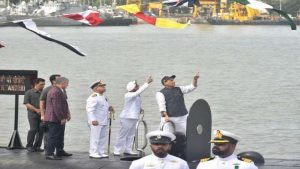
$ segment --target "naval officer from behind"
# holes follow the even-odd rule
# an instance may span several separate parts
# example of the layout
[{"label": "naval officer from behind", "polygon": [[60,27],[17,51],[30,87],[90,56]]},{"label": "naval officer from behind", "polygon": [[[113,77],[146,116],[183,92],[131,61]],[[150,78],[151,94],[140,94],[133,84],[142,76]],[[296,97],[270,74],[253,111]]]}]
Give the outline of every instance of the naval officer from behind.
[{"label": "naval officer from behind", "polygon": [[168,154],[171,148],[171,142],[175,140],[175,135],[167,131],[154,131],[147,134],[147,138],[149,141],[151,145],[150,146],[153,153],[152,154],[135,161],[133,161],[129,169],[189,169],[187,162],[179,158],[172,155]]},{"label": "naval officer from behind", "polygon": [[137,81],[130,81],[127,85],[127,92],[124,97],[125,100],[124,107],[120,115],[120,119],[121,127],[116,143],[114,147],[114,155],[120,155],[122,150],[126,154],[136,155],[137,153],[133,152],[132,149],[133,142],[135,133],[135,127],[139,117],[139,115],[141,111],[141,93],[145,91],[153,80],[151,75],[141,87],[137,84]]},{"label": "naval officer from behind", "polygon": [[161,117],[161,122],[162,124],[166,122],[171,121],[174,123],[176,132],[179,132],[185,135],[186,135],[186,124],[188,113],[184,100],[184,94],[186,94],[194,90],[197,86],[197,82],[200,76],[199,77],[199,72],[193,77],[191,85],[190,83],[190,85],[175,87],[175,82],[174,80],[176,76],[175,75],[169,76],[164,76],[161,81],[162,85],[164,85],[163,89],[156,93],[156,98],[162,118]]},{"label": "naval officer from behind", "polygon": [[88,123],[90,127],[90,144],[89,157],[92,158],[107,158],[108,156],[105,152],[105,146],[108,139],[108,135],[107,130],[109,111],[113,111],[113,109],[109,104],[106,97],[104,95],[106,88],[105,89],[106,84],[102,83],[100,79],[99,81],[94,82],[90,87],[93,91],[93,93],[88,97],[86,105],[86,109],[88,117]]},{"label": "naval officer from behind", "polygon": [[197,167],[197,169],[257,169],[253,162],[249,159],[238,157],[234,154],[234,151],[239,140],[238,136],[230,132],[222,130],[216,130],[215,132],[214,130],[215,138],[210,142],[214,144],[212,151],[215,156],[210,158],[202,159]]}]

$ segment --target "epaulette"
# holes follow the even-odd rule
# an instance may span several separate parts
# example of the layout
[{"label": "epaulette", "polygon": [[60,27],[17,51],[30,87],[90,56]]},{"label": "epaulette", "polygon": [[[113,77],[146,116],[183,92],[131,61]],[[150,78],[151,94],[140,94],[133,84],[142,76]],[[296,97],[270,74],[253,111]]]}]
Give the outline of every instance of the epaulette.
[{"label": "epaulette", "polygon": [[210,157],[208,158],[204,158],[200,160],[200,163],[206,162],[214,159],[216,157]]},{"label": "epaulette", "polygon": [[238,159],[247,163],[252,163],[252,160],[248,158],[242,157],[238,157]]},{"label": "epaulette", "polygon": [[94,93],[90,96],[92,97],[96,97],[97,95],[98,94]]}]

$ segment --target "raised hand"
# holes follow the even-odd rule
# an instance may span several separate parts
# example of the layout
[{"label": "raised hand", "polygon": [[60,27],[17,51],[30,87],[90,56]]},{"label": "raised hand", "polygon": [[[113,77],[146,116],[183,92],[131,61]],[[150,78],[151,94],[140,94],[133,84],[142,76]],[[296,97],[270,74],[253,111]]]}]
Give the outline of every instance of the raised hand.
[{"label": "raised hand", "polygon": [[149,76],[147,80],[147,82],[149,85],[152,81],[153,83],[153,80],[152,76]]},{"label": "raised hand", "polygon": [[200,75],[198,71],[194,76],[194,80],[198,80],[200,77]]}]

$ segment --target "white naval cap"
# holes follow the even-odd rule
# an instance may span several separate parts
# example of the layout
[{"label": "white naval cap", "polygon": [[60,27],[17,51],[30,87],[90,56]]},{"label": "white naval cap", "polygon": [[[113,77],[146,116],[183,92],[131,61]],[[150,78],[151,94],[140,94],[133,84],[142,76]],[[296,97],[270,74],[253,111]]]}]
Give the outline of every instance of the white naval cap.
[{"label": "white naval cap", "polygon": [[91,90],[92,89],[97,86],[106,86],[106,84],[102,83],[101,80],[98,80],[94,82],[90,85]]},{"label": "white naval cap", "polygon": [[173,133],[167,131],[163,131],[157,130],[159,131],[153,131],[148,133],[146,136],[148,140],[151,144],[159,143],[164,144],[168,144],[173,141],[174,141],[176,137]]},{"label": "white naval cap", "polygon": [[215,138],[209,142],[214,143],[228,143],[237,144],[237,143],[240,139],[237,135],[228,131],[222,130],[215,130],[214,132]]},{"label": "white naval cap", "polygon": [[133,90],[136,86],[137,82],[135,81],[132,81],[128,82],[128,83],[126,87],[127,91],[129,91],[129,92]]}]

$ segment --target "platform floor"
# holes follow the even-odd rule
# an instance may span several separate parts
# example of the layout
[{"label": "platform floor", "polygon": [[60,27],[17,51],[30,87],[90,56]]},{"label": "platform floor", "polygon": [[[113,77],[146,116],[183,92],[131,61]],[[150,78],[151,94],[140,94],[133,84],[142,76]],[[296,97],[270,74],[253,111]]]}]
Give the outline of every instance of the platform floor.
[{"label": "platform floor", "polygon": [[[0,148],[0,169],[128,169],[131,163],[127,161],[120,161],[118,157],[112,156],[107,159],[90,159],[87,152],[69,152],[74,154],[72,156],[63,158],[63,160],[55,160],[57,161],[45,160],[44,153],[30,152],[25,151],[27,150],[8,150],[4,148]],[[300,169],[300,160],[284,159],[266,159],[266,164],[263,166],[259,166],[259,169]],[[198,163],[189,163],[190,169],[195,169]]]}]

